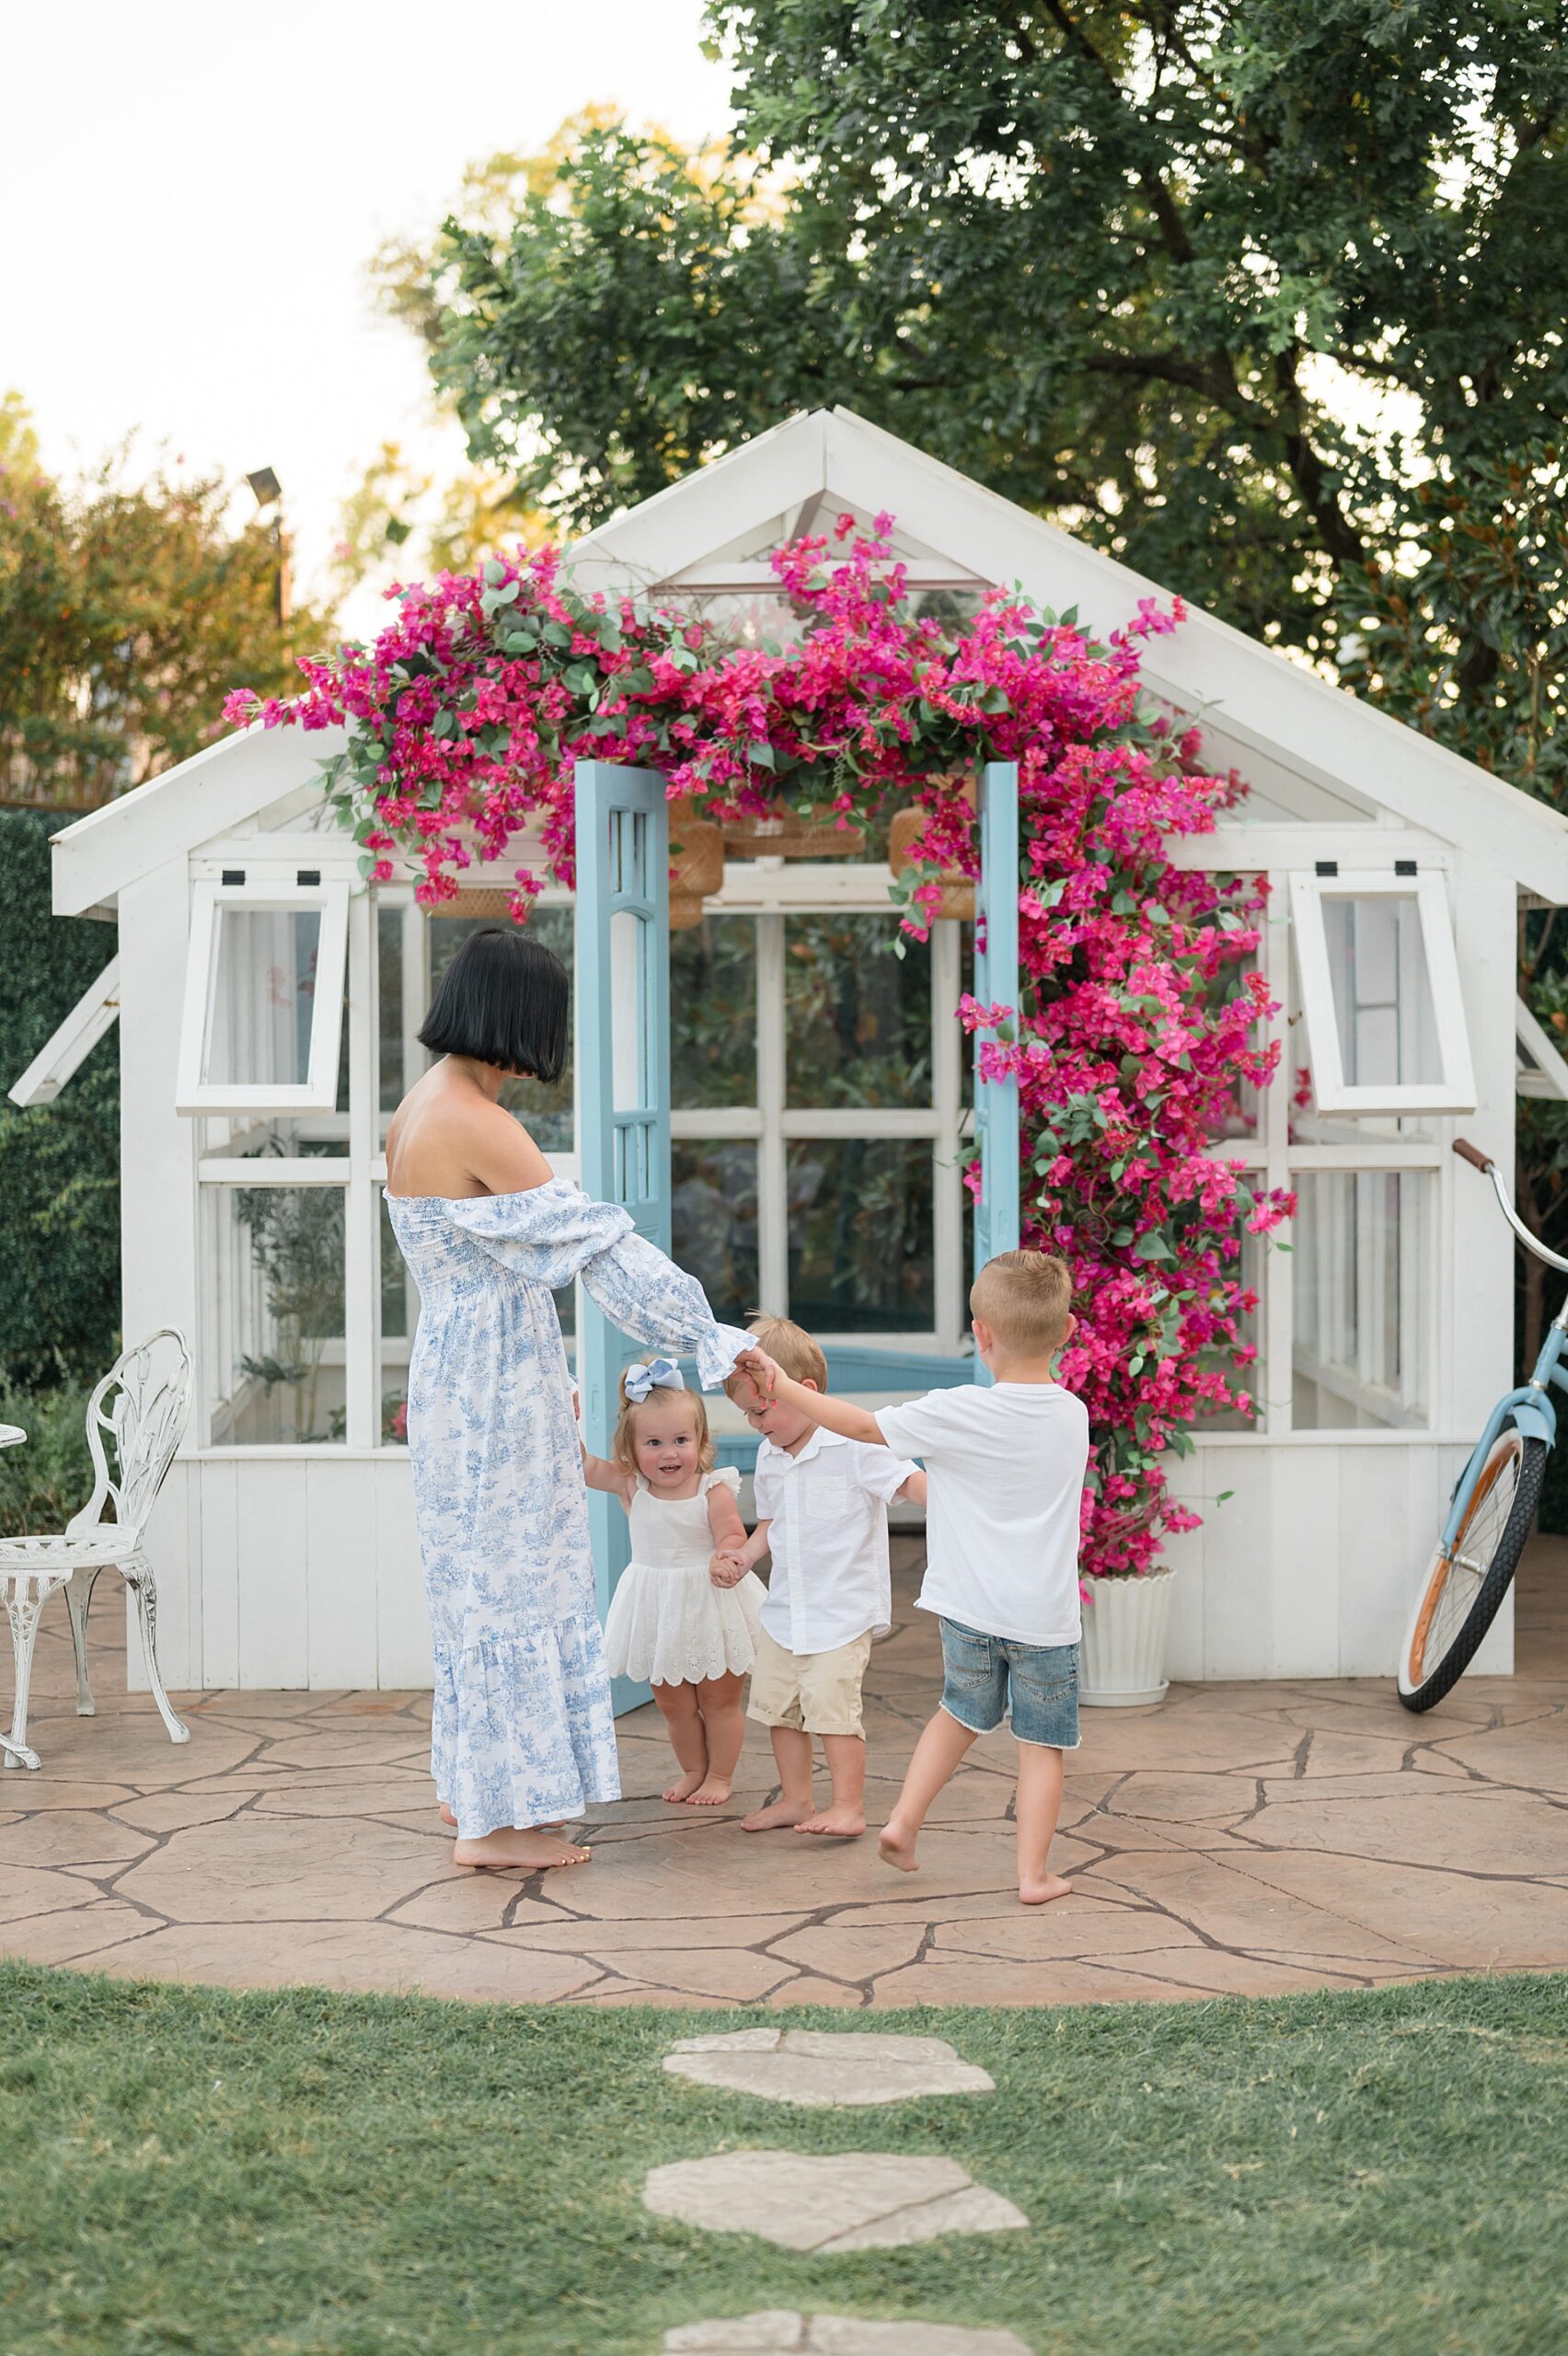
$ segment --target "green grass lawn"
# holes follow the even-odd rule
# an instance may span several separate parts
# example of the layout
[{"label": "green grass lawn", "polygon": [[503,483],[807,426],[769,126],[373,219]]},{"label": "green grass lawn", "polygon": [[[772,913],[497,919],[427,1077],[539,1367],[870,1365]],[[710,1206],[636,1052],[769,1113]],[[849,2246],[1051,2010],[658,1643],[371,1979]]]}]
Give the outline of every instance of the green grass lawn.
[{"label": "green grass lawn", "polygon": [[[773,2305],[1009,2326],[1041,2356],[1219,2356],[1261,2350],[1272,2356],[1552,2356],[1568,2345],[1563,2110],[1568,1980],[1517,1977],[1265,2001],[865,2015],[490,2008],[305,1991],[251,1993],[121,1983],[13,1965],[0,1971],[0,2356],[153,2356],[173,2349],[213,2356],[654,2355],[669,2325]],[[640,2205],[642,2173],[659,2161],[754,2146],[948,2154],[1027,2212],[1032,2231],[818,2260],[651,2219]],[[674,2037],[761,2019],[940,2033],[993,2073],[998,2092],[826,2115],[715,2093],[663,2076],[658,2061]]]}]

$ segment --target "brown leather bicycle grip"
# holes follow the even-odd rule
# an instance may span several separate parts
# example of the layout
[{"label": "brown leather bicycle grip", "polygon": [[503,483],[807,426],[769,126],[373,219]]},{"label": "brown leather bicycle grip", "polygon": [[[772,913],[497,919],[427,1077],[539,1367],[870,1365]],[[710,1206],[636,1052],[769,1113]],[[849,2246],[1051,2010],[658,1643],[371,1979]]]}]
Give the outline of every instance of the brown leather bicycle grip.
[{"label": "brown leather bicycle grip", "polygon": [[1484,1173],[1492,1167],[1492,1159],[1464,1138],[1454,1139],[1452,1149],[1454,1153]]}]

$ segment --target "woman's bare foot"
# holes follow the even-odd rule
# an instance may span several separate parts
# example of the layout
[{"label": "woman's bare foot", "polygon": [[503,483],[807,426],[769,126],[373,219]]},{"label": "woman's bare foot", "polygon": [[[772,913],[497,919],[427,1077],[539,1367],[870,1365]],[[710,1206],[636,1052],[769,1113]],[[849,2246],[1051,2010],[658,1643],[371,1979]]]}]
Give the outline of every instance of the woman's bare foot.
[{"label": "woman's bare foot", "polygon": [[794,1829],[800,1832],[847,1840],[861,1837],[866,1830],[863,1810],[834,1804],[824,1810],[804,1817],[797,1822]]},{"label": "woman's bare foot", "polygon": [[905,1832],[895,1817],[882,1830],[878,1838],[878,1851],[882,1862],[907,1873],[917,1869],[916,1852],[917,1834]]},{"label": "woman's bare foot", "polygon": [[697,1789],[690,1794],[688,1804],[697,1807],[714,1807],[728,1801],[732,1794],[732,1778],[715,1776],[710,1772]]},{"label": "woman's bare foot", "polygon": [[[444,1801],[439,1807],[440,1820],[455,1830],[457,1824],[456,1816]],[[548,1819],[543,1826],[536,1829],[558,1832],[564,1825],[567,1819]]]},{"label": "woman's bare foot", "polygon": [[685,1774],[670,1786],[664,1789],[662,1796],[666,1802],[682,1803],[689,1801],[701,1786],[706,1779],[707,1771],[706,1766]]},{"label": "woman's bare foot", "polygon": [[1020,1896],[1021,1902],[1027,1905],[1041,1904],[1071,1894],[1071,1884],[1062,1877],[1048,1874],[1037,1879],[1020,1880]]},{"label": "woman's bare foot", "polygon": [[797,1827],[813,1813],[812,1803],[801,1804],[780,1798],[750,1814],[742,1819],[742,1829],[749,1832]]},{"label": "woman's bare foot", "polygon": [[523,1868],[528,1871],[588,1863],[592,1849],[567,1843],[543,1828],[503,1828],[474,1840],[458,1839],[454,1847],[454,1864],[473,1868]]}]

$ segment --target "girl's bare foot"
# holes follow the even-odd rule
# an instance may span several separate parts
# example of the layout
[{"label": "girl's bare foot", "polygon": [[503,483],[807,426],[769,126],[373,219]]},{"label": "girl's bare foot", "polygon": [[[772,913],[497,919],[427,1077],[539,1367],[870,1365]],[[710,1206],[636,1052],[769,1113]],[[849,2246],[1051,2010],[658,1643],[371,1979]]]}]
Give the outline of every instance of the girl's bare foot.
[{"label": "girl's bare foot", "polygon": [[542,1828],[502,1828],[475,1840],[458,1839],[454,1847],[454,1864],[473,1868],[522,1868],[528,1871],[588,1863],[592,1850],[568,1843]]},{"label": "girl's bare foot", "polygon": [[689,1796],[688,1804],[697,1807],[714,1807],[729,1801],[732,1791],[732,1778],[716,1777],[710,1773]]},{"label": "girl's bare foot", "polygon": [[742,1819],[742,1829],[750,1832],[797,1827],[813,1813],[812,1803],[797,1803],[781,1797]]},{"label": "girl's bare foot", "polygon": [[439,1807],[439,1813],[441,1820],[447,1825],[455,1829],[457,1821],[455,1812],[443,1801]]},{"label": "girl's bare foot", "polygon": [[795,1827],[796,1831],[846,1840],[862,1837],[866,1829],[862,1809],[835,1805],[824,1810],[807,1816],[798,1821]]},{"label": "girl's bare foot", "polygon": [[1071,1894],[1071,1884],[1062,1877],[1048,1874],[1039,1878],[1020,1880],[1020,1896],[1021,1902],[1027,1905],[1040,1904]]},{"label": "girl's bare foot", "polygon": [[917,1834],[905,1832],[895,1817],[883,1828],[878,1838],[878,1851],[882,1862],[907,1873],[917,1869],[916,1852]]},{"label": "girl's bare foot", "polygon": [[680,1803],[689,1801],[701,1786],[706,1779],[707,1768],[700,1768],[684,1775],[663,1792],[662,1796],[666,1802]]}]

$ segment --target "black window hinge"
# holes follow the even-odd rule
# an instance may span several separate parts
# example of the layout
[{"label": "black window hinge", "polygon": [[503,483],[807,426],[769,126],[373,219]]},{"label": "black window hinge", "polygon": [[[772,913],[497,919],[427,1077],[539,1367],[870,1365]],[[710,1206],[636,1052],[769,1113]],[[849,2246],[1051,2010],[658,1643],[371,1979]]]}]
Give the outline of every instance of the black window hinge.
[{"label": "black window hinge", "polygon": [[222,883],[224,886],[243,886],[246,882],[246,871],[242,869],[225,869],[222,871]]},{"label": "black window hinge", "polygon": [[1336,860],[1325,860],[1315,862],[1315,873],[1320,877],[1336,877],[1339,872],[1338,863]]},{"label": "black window hinge", "polygon": [[1417,862],[1412,859],[1396,860],[1394,871],[1397,876],[1415,876],[1418,872]]},{"label": "black window hinge", "polygon": [[296,884],[301,887],[311,887],[319,886],[321,882],[321,872],[317,869],[299,869],[296,873]]}]

